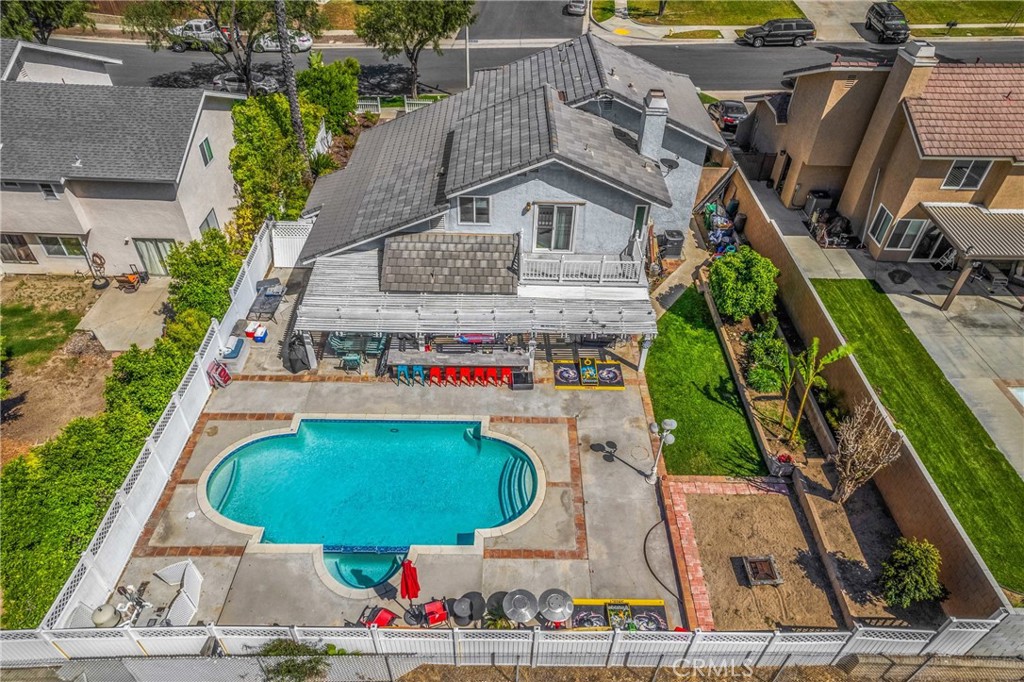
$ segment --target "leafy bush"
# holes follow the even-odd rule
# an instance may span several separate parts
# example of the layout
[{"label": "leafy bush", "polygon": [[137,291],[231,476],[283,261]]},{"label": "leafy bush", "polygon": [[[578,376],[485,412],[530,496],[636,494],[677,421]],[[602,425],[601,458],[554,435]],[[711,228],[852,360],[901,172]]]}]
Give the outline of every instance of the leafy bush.
[{"label": "leafy bush", "polygon": [[754,314],[768,312],[774,309],[774,298],[778,288],[775,279],[780,273],[772,262],[747,246],[741,246],[736,252],[725,255],[715,260],[710,267],[709,278],[710,289],[716,305],[722,315],[735,322]]},{"label": "leafy bush", "polygon": [[879,584],[884,598],[889,605],[906,609],[914,603],[938,599],[947,594],[939,579],[939,571],[941,559],[938,549],[928,541],[900,537],[889,558],[884,562],[879,580]]},{"label": "leafy bush", "polygon": [[773,315],[764,323],[756,327],[754,331],[744,335],[744,340],[747,344],[748,361],[753,365],[766,364],[774,368],[779,368],[784,361],[788,351],[784,340],[777,336],[778,320]]},{"label": "leafy bush", "polygon": [[318,178],[336,170],[340,167],[337,162],[330,154],[323,153],[321,154],[314,154],[310,159],[310,169],[314,177]]},{"label": "leafy bush", "polygon": [[760,393],[779,393],[782,384],[782,380],[778,371],[772,367],[762,364],[751,367],[746,374],[746,380],[749,387]]},{"label": "leafy bush", "polygon": [[168,271],[172,278],[169,288],[169,303],[175,311],[193,309],[203,313],[208,317],[220,317],[229,309],[231,298],[230,291],[242,263],[242,258],[233,252],[224,235],[218,230],[207,230],[200,240],[191,242],[185,245],[177,244],[172,248],[167,260]]},{"label": "leafy bush", "polygon": [[349,131],[354,121],[354,114],[358,101],[358,83],[360,68],[358,61],[351,57],[325,65],[321,59],[315,59],[310,57],[310,68],[296,73],[297,85],[300,92],[309,102],[323,107],[327,113],[324,118],[327,130],[336,135]]},{"label": "leafy bush", "polygon": [[267,642],[256,653],[261,656],[283,658],[271,664],[261,664],[266,682],[304,682],[322,678],[330,662],[326,658],[327,651],[325,647],[299,643],[289,639],[283,638]]}]

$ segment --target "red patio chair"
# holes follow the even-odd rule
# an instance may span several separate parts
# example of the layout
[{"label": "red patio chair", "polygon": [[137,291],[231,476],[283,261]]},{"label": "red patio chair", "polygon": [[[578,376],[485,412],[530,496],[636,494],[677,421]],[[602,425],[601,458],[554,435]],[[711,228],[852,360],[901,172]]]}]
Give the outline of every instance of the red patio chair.
[{"label": "red patio chair", "polygon": [[481,367],[473,368],[473,378],[474,384],[479,385],[486,385],[487,381],[486,376],[486,372],[485,368]]},{"label": "red patio chair", "polygon": [[398,618],[397,614],[383,607],[373,607],[367,606],[363,612],[359,619],[359,623],[368,628],[372,626],[377,626],[378,628],[391,626]]},{"label": "red patio chair", "polygon": [[442,383],[442,371],[440,367],[429,367],[429,384],[433,385],[435,383],[440,386]]},{"label": "red patio chair", "polygon": [[449,385],[454,385],[458,384],[458,369],[454,367],[444,367],[444,384]]},{"label": "red patio chair", "polygon": [[512,382],[512,369],[507,367],[502,367],[500,371],[501,371],[501,383],[507,386],[511,386]]},{"label": "red patio chair", "polygon": [[459,381],[460,385],[472,385],[473,377],[471,368],[464,367],[459,369]]},{"label": "red patio chair", "polygon": [[443,624],[448,621],[448,612],[444,600],[435,600],[424,605],[423,609],[424,617],[424,625],[427,627],[433,627],[437,625]]},{"label": "red patio chair", "polygon": [[486,373],[486,381],[488,384],[497,386],[499,382],[499,376],[497,368],[487,368]]}]

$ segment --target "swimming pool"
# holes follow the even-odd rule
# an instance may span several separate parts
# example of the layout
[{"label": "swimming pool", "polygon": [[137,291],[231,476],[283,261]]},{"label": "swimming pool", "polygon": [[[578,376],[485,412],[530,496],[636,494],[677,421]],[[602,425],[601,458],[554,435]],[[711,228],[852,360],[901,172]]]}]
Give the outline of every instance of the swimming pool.
[{"label": "swimming pool", "polygon": [[392,577],[409,545],[473,545],[476,530],[503,526],[523,514],[535,500],[538,476],[530,456],[510,443],[482,434],[480,421],[393,421],[302,419],[294,433],[269,435],[242,444],[220,460],[208,477],[205,490],[210,506],[230,521],[263,528],[262,543],[324,545],[325,562],[332,576],[351,587],[369,587]]}]

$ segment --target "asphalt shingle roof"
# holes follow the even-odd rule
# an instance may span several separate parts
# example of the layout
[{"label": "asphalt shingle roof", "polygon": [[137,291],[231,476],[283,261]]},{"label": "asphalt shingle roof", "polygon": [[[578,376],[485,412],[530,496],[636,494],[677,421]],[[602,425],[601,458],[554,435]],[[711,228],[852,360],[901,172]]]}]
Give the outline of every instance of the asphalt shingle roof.
[{"label": "asphalt shingle roof", "polygon": [[1016,162],[1024,161],[1024,64],[974,64],[944,63],[935,66],[920,97],[905,99],[906,111],[925,156],[988,157],[1012,158]]},{"label": "asphalt shingle roof", "polygon": [[385,242],[380,288],[384,292],[421,292],[441,294],[491,294],[514,295],[517,289],[516,277],[512,269],[516,251],[516,235],[461,234],[441,232],[426,232],[389,237]]},{"label": "asphalt shingle roof", "polygon": [[4,38],[0,38],[0,75],[5,71],[10,60],[19,42],[17,39]]},{"label": "asphalt shingle roof", "polygon": [[[531,111],[531,93],[546,85],[565,93],[565,103],[557,103],[554,110],[571,119],[568,126],[588,127],[588,131],[564,143],[564,149],[580,151],[572,160],[593,171],[597,163],[620,163],[629,147],[620,141],[617,148],[610,139],[594,145],[594,136],[612,135],[613,126],[589,121],[598,118],[584,112],[569,111],[568,105],[579,104],[604,92],[629,98],[634,105],[641,106],[648,82],[669,92],[670,122],[716,148],[723,144],[699,101],[694,86],[687,77],[666,72],[588,34],[499,68],[477,72],[472,88],[363,133],[346,169],[319,179],[306,205],[307,211],[319,209],[319,215],[299,259],[308,260],[378,238],[444,213],[448,207],[449,173],[463,174],[449,186],[467,187],[471,176],[489,177],[490,169],[540,152],[536,149],[516,150],[499,148],[510,139],[477,137],[489,146],[473,148],[470,160],[455,147],[456,138],[464,139],[488,128],[471,129],[459,123],[489,107],[525,96],[526,100],[515,105],[523,116]],[[633,150],[628,171],[601,169],[610,178],[622,172],[630,179],[626,186],[640,185],[645,195],[661,201],[660,188],[652,187],[639,155]],[[627,84],[632,82],[636,92],[626,88],[627,94],[617,95],[619,84],[604,85],[608,68]],[[521,121],[520,134],[533,136],[529,121]],[[507,152],[508,158],[494,159]]]},{"label": "asphalt shingle roof", "polygon": [[204,90],[94,85],[75,85],[27,82],[3,82],[0,86],[0,139],[2,146],[0,177],[13,180],[57,181],[61,178],[114,179],[157,182],[175,182],[203,96]]}]

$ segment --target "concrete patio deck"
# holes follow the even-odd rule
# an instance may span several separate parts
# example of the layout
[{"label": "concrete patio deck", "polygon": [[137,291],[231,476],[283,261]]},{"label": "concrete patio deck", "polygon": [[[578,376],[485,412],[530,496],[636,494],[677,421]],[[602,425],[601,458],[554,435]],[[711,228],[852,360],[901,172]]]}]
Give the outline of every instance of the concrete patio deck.
[{"label": "concrete patio deck", "polygon": [[471,414],[490,417],[491,430],[521,440],[539,454],[547,479],[544,501],[536,515],[510,534],[486,540],[482,555],[421,554],[416,562],[422,587],[421,597],[456,597],[478,591],[484,598],[522,586],[537,593],[552,587],[561,587],[577,598],[664,598],[672,625],[681,624],[674,567],[655,489],[642,478],[653,459],[637,377],[630,371],[624,392],[556,391],[550,383],[538,385],[532,392],[513,392],[503,388],[401,387],[385,382],[354,382],[335,375],[321,381],[236,381],[213,395],[185,453],[125,572],[136,584],[153,571],[184,556],[194,556],[205,579],[199,619],[226,624],[297,624],[340,625],[353,623],[367,604],[380,604],[402,614],[404,605],[395,599],[398,575],[371,599],[349,599],[331,590],[316,573],[318,554],[267,552],[248,538],[208,519],[199,508],[196,487],[200,474],[219,453],[242,437],[287,425],[294,413],[368,414],[391,418],[425,413],[440,416]]},{"label": "concrete patio deck", "polygon": [[91,331],[108,352],[126,351],[134,344],[144,349],[152,347],[156,339],[162,335],[164,319],[164,305],[167,300],[170,277],[154,277],[135,292],[127,293],[117,289],[111,284],[76,326],[77,330]]}]

